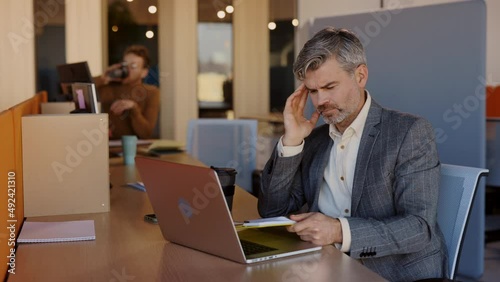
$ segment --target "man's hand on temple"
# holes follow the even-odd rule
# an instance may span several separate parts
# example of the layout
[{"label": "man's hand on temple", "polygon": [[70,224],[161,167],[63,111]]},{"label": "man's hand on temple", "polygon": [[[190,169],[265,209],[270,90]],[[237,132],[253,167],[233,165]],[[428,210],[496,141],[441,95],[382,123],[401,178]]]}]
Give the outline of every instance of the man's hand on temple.
[{"label": "man's hand on temple", "polygon": [[319,118],[319,114],[316,110],[308,121],[304,116],[304,111],[307,100],[308,93],[304,84],[301,84],[295,91],[294,93],[290,95],[286,102],[283,114],[284,118],[285,133],[282,140],[284,146],[296,146],[301,144],[303,139],[309,135],[314,128]]}]

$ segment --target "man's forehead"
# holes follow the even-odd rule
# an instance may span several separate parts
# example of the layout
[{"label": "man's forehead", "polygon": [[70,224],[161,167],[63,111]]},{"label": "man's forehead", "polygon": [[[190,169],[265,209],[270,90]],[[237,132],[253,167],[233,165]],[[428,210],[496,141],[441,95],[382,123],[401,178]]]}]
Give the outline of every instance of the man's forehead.
[{"label": "man's forehead", "polygon": [[331,85],[340,82],[344,77],[347,73],[338,63],[336,59],[331,58],[326,61],[320,66],[316,69],[312,70],[308,70],[305,74],[303,82],[306,88],[311,89],[317,89]]},{"label": "man's forehead", "polygon": [[339,77],[336,75],[332,73],[325,73],[321,74],[315,73],[311,73],[305,77],[303,81],[304,85],[307,89],[317,89],[329,86],[333,84],[338,83]]},{"label": "man's forehead", "polygon": [[304,83],[305,88],[310,90],[311,89],[315,89],[317,88],[316,86],[316,82],[315,84],[312,80],[304,79],[303,83]]}]

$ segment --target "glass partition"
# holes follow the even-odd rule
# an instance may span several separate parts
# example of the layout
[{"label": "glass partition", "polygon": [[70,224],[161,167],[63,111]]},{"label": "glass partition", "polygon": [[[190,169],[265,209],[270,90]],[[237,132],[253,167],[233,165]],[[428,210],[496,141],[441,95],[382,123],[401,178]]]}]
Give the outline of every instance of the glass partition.
[{"label": "glass partition", "polygon": [[34,23],[35,41],[36,77],[36,88],[37,92],[43,90],[48,91],[48,101],[55,101],[66,96],[59,95],[62,91],[59,85],[59,80],[56,68],[56,65],[65,64],[66,60],[65,55],[66,51],[65,40],[65,8],[64,1],[54,1],[50,4],[43,0],[34,0]]},{"label": "glass partition", "polygon": [[233,48],[233,40],[232,13],[234,9],[230,1],[198,0],[198,67],[197,86],[198,84],[197,96],[199,103],[199,117],[220,117],[224,118],[230,116],[233,108],[232,98]]},{"label": "glass partition", "polygon": [[282,112],[287,98],[294,90],[295,79],[293,73],[293,64],[295,59],[294,48],[295,27],[299,25],[296,14],[296,0],[270,0],[269,13],[270,18],[268,26],[269,30],[270,54],[270,112]]},{"label": "glass partition", "polygon": [[128,46],[138,44],[148,48],[150,60],[150,67],[148,76],[145,79],[145,83],[159,86],[158,57],[158,11],[158,0],[108,0],[108,51],[109,57],[108,66],[122,61],[123,53]]}]

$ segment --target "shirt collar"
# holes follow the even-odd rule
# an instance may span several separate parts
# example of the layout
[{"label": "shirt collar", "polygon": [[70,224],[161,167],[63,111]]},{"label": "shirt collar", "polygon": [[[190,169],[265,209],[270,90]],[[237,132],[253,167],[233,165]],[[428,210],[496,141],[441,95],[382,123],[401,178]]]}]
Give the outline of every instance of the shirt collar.
[{"label": "shirt collar", "polygon": [[[348,127],[343,134],[347,134],[351,135],[355,134],[361,136],[364,128],[371,103],[371,97],[368,91],[369,90],[365,90],[367,98],[361,110],[355,119]],[[329,133],[331,138],[338,137],[342,137],[342,135],[337,129],[334,124],[329,124]]]}]

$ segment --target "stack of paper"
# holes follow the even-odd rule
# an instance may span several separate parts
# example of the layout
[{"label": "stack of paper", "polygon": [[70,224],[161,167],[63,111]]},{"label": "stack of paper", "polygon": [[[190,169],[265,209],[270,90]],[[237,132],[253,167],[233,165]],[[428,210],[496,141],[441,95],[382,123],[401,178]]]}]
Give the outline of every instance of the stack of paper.
[{"label": "stack of paper", "polygon": [[58,242],[80,241],[91,240],[95,240],[95,235],[94,220],[83,220],[81,221],[51,222],[30,222],[28,221],[24,222],[22,229],[18,238],[17,242],[22,243]]},{"label": "stack of paper", "polygon": [[279,226],[286,226],[295,224],[296,222],[286,217],[282,216],[278,217],[275,217],[258,219],[245,221],[243,224],[243,227],[254,228],[264,227]]}]

